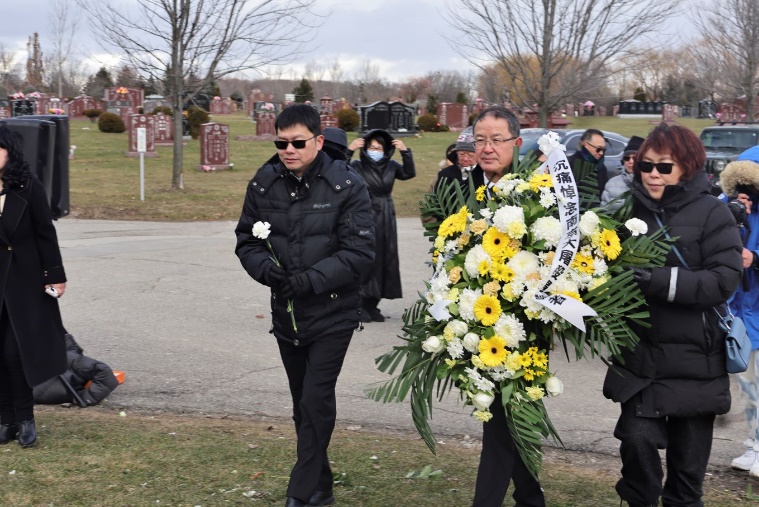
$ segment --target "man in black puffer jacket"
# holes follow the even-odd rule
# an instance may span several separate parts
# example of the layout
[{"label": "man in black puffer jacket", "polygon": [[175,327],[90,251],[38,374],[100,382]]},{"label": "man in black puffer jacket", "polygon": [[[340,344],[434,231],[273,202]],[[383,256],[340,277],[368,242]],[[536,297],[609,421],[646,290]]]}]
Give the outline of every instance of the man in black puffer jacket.
[{"label": "man in black puffer jacket", "polygon": [[372,269],[375,247],[374,224],[369,195],[364,182],[344,161],[334,160],[321,151],[325,139],[321,134],[319,114],[311,106],[298,104],[284,109],[275,122],[279,161],[269,160],[249,183],[241,216],[236,229],[237,240],[236,253],[248,274],[258,282],[271,287],[272,331],[277,340],[293,400],[294,419],[297,435],[297,461],[292,471],[287,491],[287,507],[321,506],[333,503],[332,477],[327,450],[336,419],[335,385],[353,332],[359,325],[361,302],[359,290],[362,279]]}]

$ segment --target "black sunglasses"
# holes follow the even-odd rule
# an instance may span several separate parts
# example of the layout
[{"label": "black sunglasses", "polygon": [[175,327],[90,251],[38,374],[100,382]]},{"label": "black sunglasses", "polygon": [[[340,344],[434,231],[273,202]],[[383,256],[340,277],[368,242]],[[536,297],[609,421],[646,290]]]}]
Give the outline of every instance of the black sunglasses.
[{"label": "black sunglasses", "polygon": [[671,173],[675,163],[669,163],[661,162],[657,163],[642,161],[637,162],[638,167],[641,172],[648,173],[652,172],[655,167],[659,173],[664,175]]},{"label": "black sunglasses", "polygon": [[595,149],[595,151],[599,154],[603,154],[608,149],[605,147],[599,147],[594,145],[589,142],[586,141],[585,143]]},{"label": "black sunglasses", "polygon": [[298,149],[302,149],[306,147],[306,142],[318,136],[315,135],[310,138],[303,140],[295,140],[291,141],[279,140],[275,140],[274,143],[277,149],[282,150],[287,149],[288,144],[292,144],[293,148]]},{"label": "black sunglasses", "polygon": [[635,159],[635,155],[625,155],[622,160],[626,162],[632,159],[633,160]]}]

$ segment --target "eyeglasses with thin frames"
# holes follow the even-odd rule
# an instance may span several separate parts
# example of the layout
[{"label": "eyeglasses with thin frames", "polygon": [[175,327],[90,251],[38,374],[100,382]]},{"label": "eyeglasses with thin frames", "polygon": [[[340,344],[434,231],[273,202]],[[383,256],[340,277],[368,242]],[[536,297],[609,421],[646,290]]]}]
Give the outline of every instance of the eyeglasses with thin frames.
[{"label": "eyeglasses with thin frames", "polygon": [[651,173],[655,167],[659,173],[663,175],[670,174],[672,171],[675,163],[660,162],[656,163],[645,161],[637,161],[637,166],[642,173]]},{"label": "eyeglasses with thin frames", "polygon": [[603,154],[608,149],[604,146],[605,147],[599,147],[594,145],[589,142],[585,141],[585,144],[595,149],[598,154]]},{"label": "eyeglasses with thin frames", "polygon": [[507,142],[512,141],[518,138],[518,135],[510,138],[504,139],[497,138],[493,139],[475,139],[474,144],[477,149],[481,149],[485,147],[485,145],[489,143],[492,148],[496,149],[502,144]]},{"label": "eyeglasses with thin frames", "polygon": [[305,148],[307,141],[311,140],[317,137],[317,135],[315,135],[310,138],[303,140],[295,140],[291,141],[281,140],[275,140],[274,143],[277,149],[282,150],[287,150],[288,144],[292,144],[293,148],[297,149],[301,149]]}]

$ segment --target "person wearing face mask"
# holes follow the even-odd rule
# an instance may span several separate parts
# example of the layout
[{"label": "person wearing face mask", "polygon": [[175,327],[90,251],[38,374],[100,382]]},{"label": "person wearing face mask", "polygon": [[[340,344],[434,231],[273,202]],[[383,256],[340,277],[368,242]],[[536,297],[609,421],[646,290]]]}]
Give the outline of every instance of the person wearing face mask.
[{"label": "person wearing face mask", "polygon": [[634,168],[636,153],[644,139],[638,136],[632,136],[629,140],[624,152],[623,159],[623,170],[621,174],[610,179],[607,183],[601,195],[601,206],[605,207],[612,213],[617,211],[624,203],[624,198],[621,197],[630,190],[634,175]]},{"label": "person wearing face mask", "polygon": [[[375,227],[376,242],[374,266],[369,277],[364,281],[361,291],[363,308],[362,313],[363,322],[384,322],[384,317],[378,308],[378,304],[381,299],[394,299],[402,297],[395,212],[394,204],[391,193],[396,180],[408,180],[417,176],[411,150],[399,139],[395,139],[387,132],[379,129],[370,131],[366,135],[351,142],[348,148],[348,159],[359,149],[359,159],[351,161],[351,166],[365,181],[371,198]],[[396,148],[400,152],[402,163],[391,160]]]}]

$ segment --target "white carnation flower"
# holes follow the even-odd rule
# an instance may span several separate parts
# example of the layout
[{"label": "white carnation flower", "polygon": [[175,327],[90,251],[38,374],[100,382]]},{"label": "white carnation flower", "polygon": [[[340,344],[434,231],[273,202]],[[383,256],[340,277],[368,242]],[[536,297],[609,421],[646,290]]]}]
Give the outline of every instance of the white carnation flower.
[{"label": "white carnation flower", "polygon": [[467,252],[464,265],[465,270],[470,277],[477,278],[479,275],[479,266],[482,261],[485,260],[491,263],[492,261],[488,253],[484,249],[481,244],[477,244]]},{"label": "white carnation flower", "polygon": [[600,223],[599,217],[592,211],[587,211],[582,214],[579,225],[580,232],[585,236],[591,236],[597,229]]},{"label": "white carnation flower", "polygon": [[525,220],[523,207],[506,205],[498,209],[493,216],[493,225],[501,232],[506,234],[509,230],[509,226],[513,223],[520,223],[524,224]]},{"label": "white carnation flower", "polygon": [[469,321],[475,321],[474,310],[474,305],[476,301],[482,294],[482,289],[470,290],[472,289],[465,288],[459,298],[459,314],[462,319]]},{"label": "white carnation flower", "polygon": [[496,334],[504,339],[508,348],[517,348],[520,341],[524,341],[526,338],[526,334],[522,322],[512,314],[503,314],[494,325],[494,330]]},{"label": "white carnation flower", "polygon": [[562,226],[559,220],[554,217],[548,216],[544,217],[540,217],[532,224],[531,229],[534,237],[537,241],[544,240],[547,248],[554,248],[559,244],[562,234]]},{"label": "white carnation flower", "polygon": [[463,338],[463,345],[465,349],[471,353],[477,352],[478,350],[480,339],[479,335],[470,332],[465,334]]},{"label": "white carnation flower", "polygon": [[647,224],[643,221],[637,218],[631,218],[625,222],[625,227],[631,231],[633,237],[643,234],[646,234],[648,229]]},{"label": "white carnation flower", "polygon": [[267,239],[270,234],[270,225],[268,222],[264,222],[258,221],[253,225],[252,232],[253,236],[259,239],[263,239],[263,240]]}]

